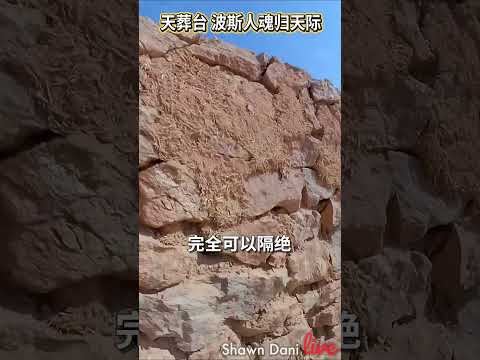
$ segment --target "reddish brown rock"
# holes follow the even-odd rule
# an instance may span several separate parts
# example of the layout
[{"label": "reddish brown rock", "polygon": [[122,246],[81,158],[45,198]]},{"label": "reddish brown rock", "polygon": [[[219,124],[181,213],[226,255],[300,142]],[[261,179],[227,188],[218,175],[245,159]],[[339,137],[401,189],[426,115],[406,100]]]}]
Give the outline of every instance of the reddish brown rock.
[{"label": "reddish brown rock", "polygon": [[284,209],[289,212],[294,212],[300,208],[301,194],[304,182],[303,173],[299,170],[291,170],[285,174],[277,173],[265,174],[252,177],[245,182],[245,187],[248,205],[246,211],[249,216],[255,216],[260,215],[276,207]]},{"label": "reddish brown rock", "polygon": [[156,150],[155,143],[156,124],[156,120],[159,115],[158,111],[154,108],[147,107],[143,107],[140,109],[139,120],[139,167],[142,168],[146,167],[156,161],[159,157],[158,151]]},{"label": "reddish brown rock", "polygon": [[300,69],[295,68],[288,64],[283,63],[279,61],[275,61],[269,65],[263,77],[262,82],[271,92],[275,93],[279,91],[280,87],[284,86],[292,88],[296,91],[300,91],[304,87],[308,85],[310,77],[307,73]]},{"label": "reddish brown rock", "polygon": [[170,51],[187,45],[187,43],[183,41],[178,37],[170,33],[160,33],[156,24],[149,19],[140,16],[139,23],[139,54],[142,55],[146,54],[153,58],[165,56]]},{"label": "reddish brown rock", "polygon": [[[251,222],[244,222],[234,227],[228,229],[222,232],[222,235],[239,237],[235,240],[238,251],[234,252],[228,251],[223,252],[225,255],[230,256],[243,263],[251,265],[258,266],[266,263],[267,259],[273,256],[271,252],[261,251],[262,252],[244,251],[240,250],[241,246],[241,236],[246,236],[253,240],[256,248],[259,246],[258,236],[269,235],[274,237],[281,235],[282,231],[284,227],[282,223],[278,221],[275,217],[267,216]],[[278,254],[275,258],[280,263],[282,262],[281,257],[277,259]]]},{"label": "reddish brown rock", "polygon": [[[328,299],[340,296],[339,292],[329,291],[329,279],[335,276],[333,246],[340,246],[320,241],[321,216],[315,207],[319,200],[330,198],[340,183],[339,129],[340,120],[337,105],[325,105],[327,112],[319,113],[310,93],[310,76],[303,71],[264,54],[256,54],[219,41],[172,35],[159,37],[153,24],[143,24],[140,64],[140,122],[139,126],[140,220],[145,231],[140,239],[140,316],[141,342],[145,347],[144,356],[163,353],[176,359],[220,359],[220,346],[227,341],[239,346],[247,340],[263,347],[271,342],[280,345],[296,345],[317,323],[314,316],[325,316],[315,304],[327,304]],[[207,239],[214,235],[218,240],[224,236],[288,236],[292,242],[291,253],[246,251],[196,254],[188,252],[188,236],[196,234]],[[305,292],[315,294],[307,299],[296,296]]]},{"label": "reddish brown rock", "polygon": [[235,74],[239,75],[253,81],[259,80],[262,72],[262,67],[255,54],[247,50],[241,49],[226,43],[215,41],[210,41],[197,45],[193,45],[188,48],[188,51],[194,56],[198,58],[202,61],[212,66],[223,66],[225,67]]},{"label": "reddish brown rock", "polygon": [[153,166],[141,172],[140,177],[140,219],[143,224],[154,228],[158,228],[170,224],[183,221],[200,222],[204,220],[207,216],[206,212],[202,209],[199,192],[196,184],[186,168],[186,167],[175,161],[165,163]]}]

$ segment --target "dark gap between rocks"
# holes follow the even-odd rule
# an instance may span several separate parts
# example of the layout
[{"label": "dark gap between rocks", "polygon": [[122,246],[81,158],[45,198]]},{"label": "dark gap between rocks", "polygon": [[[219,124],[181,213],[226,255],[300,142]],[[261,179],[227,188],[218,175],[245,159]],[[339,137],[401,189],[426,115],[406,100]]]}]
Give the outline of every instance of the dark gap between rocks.
[{"label": "dark gap between rocks", "polygon": [[9,158],[15,157],[15,156],[27,151],[34,149],[34,148],[55,140],[62,137],[62,136],[50,130],[45,130],[32,135],[28,136],[22,143],[9,149],[4,150],[0,152],[0,161],[3,161]]}]

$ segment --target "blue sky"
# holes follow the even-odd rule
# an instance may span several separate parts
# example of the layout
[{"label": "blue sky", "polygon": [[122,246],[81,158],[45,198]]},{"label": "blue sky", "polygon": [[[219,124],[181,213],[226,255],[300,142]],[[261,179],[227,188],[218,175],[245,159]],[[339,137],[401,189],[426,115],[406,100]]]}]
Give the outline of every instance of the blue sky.
[{"label": "blue sky", "polygon": [[315,79],[329,79],[337,88],[341,88],[341,0],[306,0],[302,1],[294,0],[198,0],[194,1],[182,0],[140,0],[140,15],[150,17],[157,23],[161,12],[202,12],[206,14],[223,11],[228,12],[289,12],[293,13],[314,12],[321,12],[324,17],[324,31],[316,34],[266,34],[250,32],[246,34],[214,34],[219,38],[227,42],[232,43],[240,47],[249,49],[257,53],[263,52],[279,58],[283,61],[307,70]]}]

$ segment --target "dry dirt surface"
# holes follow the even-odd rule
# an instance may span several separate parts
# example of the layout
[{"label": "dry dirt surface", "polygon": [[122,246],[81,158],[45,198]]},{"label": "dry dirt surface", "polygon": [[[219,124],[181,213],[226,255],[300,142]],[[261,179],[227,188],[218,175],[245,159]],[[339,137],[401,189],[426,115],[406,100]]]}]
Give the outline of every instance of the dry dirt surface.
[{"label": "dry dirt surface", "polygon": [[[266,347],[272,342],[282,345],[302,344],[305,334],[312,329],[317,337],[339,338],[340,302],[340,94],[327,80],[313,80],[306,72],[263,54],[258,55],[219,41],[159,33],[154,23],[141,17],[139,45],[140,51],[139,183],[140,203],[140,344],[142,359],[221,359],[220,347],[222,343],[249,344],[255,347]],[[204,236],[229,234],[248,235],[288,235],[293,242],[293,252],[289,254],[236,253],[206,254],[188,252],[188,236],[194,234]]]}]

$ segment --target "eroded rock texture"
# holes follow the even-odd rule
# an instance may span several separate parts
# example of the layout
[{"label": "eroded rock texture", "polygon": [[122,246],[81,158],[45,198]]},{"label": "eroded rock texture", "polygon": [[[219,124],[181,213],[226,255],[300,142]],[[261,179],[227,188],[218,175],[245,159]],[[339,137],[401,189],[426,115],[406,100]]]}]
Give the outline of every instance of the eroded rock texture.
[{"label": "eroded rock texture", "polygon": [[[129,56],[137,46],[137,8],[135,2],[113,1],[89,3],[62,1],[27,0],[23,1],[1,1],[0,20],[2,46],[0,50],[0,235],[2,247],[0,254],[0,358],[17,359],[115,359],[124,357],[115,346],[116,339],[114,331],[115,312],[137,306],[137,206],[136,183],[137,123],[137,95],[136,54]],[[131,351],[126,357],[137,358],[136,351]]]},{"label": "eroded rock texture", "polygon": [[342,305],[344,309],[358,316],[362,330],[362,353],[344,353],[352,359],[478,359],[479,322],[478,307],[480,221],[478,188],[479,180],[478,152],[479,112],[478,92],[480,61],[478,50],[480,37],[479,8],[476,1],[371,1],[345,1],[343,5],[344,89],[342,96],[343,121],[342,142],[343,232]]},{"label": "eroded rock texture", "polygon": [[[338,91],[327,81],[313,81],[306,72],[264,55],[258,55],[218,41],[159,34],[154,23],[140,18],[140,155],[139,159],[140,221],[143,228],[140,237],[140,325],[142,358],[183,359],[221,359],[220,346],[224,343],[265,347],[272,341],[280,345],[302,344],[305,334],[313,329],[315,335],[330,338],[339,333],[339,282],[340,98]],[[288,235],[292,239],[294,251],[290,255],[239,252],[214,255],[188,253],[188,236],[192,234],[207,236],[211,234],[240,235]]]}]

